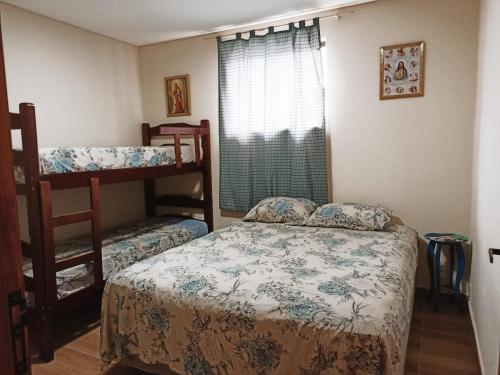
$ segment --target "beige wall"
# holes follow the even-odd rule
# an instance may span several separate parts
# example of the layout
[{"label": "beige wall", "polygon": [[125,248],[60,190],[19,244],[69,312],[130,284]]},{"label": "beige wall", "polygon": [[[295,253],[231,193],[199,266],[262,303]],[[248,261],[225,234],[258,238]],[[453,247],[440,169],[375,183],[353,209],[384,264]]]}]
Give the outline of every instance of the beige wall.
[{"label": "beige wall", "polygon": [[474,253],[471,283],[471,311],[477,337],[482,367],[485,375],[497,374],[499,364],[500,336],[500,258],[495,256],[494,265],[488,262],[488,247],[500,248],[500,176],[499,172],[500,160],[499,142],[500,138],[500,113],[498,89],[500,82],[500,73],[498,69],[491,69],[492,66],[496,66],[500,60],[500,2],[496,0],[481,0],[481,7],[479,49],[478,80],[474,158],[472,221],[472,228],[474,243]]},{"label": "beige wall", "polygon": [[[422,234],[428,231],[452,231],[469,232],[471,208],[472,143],[476,84],[476,59],[478,19],[478,0],[381,0],[376,3],[353,7],[354,13],[340,20],[326,19],[321,21],[322,34],[327,43],[325,54],[327,121],[331,147],[331,180],[334,200],[378,203],[390,207],[405,223],[414,227]],[[205,41],[200,37],[139,48],[4,5],[0,4],[10,107],[14,112],[21,101],[36,103],[40,146],[89,145],[131,145],[140,143],[138,124],[144,120],[154,123],[180,121],[195,123],[204,118],[209,119],[212,125],[215,216],[216,227],[222,227],[235,219],[218,211],[218,113],[217,50],[215,41]],[[498,309],[500,305],[498,294],[490,293],[487,287],[498,283],[484,253],[490,245],[499,247],[497,236],[500,210],[497,193],[490,187],[498,185],[497,160],[498,120],[497,85],[491,77],[497,71],[485,68],[500,60],[496,46],[500,41],[500,9],[496,0],[483,0],[478,92],[474,160],[474,197],[472,211],[472,230],[475,242],[472,305],[485,373],[494,374],[498,359]],[[378,100],[378,50],[381,45],[424,40],[427,48],[426,93],[423,98],[383,101]],[[139,183],[103,187],[103,217],[105,225],[118,224],[143,216],[142,189]],[[162,77],[186,73],[191,75],[192,117],[166,119]],[[56,211],[82,209],[87,193],[67,191],[56,196]],[[164,189],[180,193],[197,190],[196,179],[184,176],[165,180]],[[421,256],[419,284],[427,285],[425,257]]]},{"label": "beige wall", "polygon": [[[218,74],[217,49],[215,41],[204,42],[201,38],[194,38],[146,47],[139,48],[140,73],[144,118],[153,125],[168,122],[183,122],[198,124],[201,119],[209,119],[211,128],[211,142],[212,152],[214,213],[215,227],[219,228],[233,221],[220,216],[218,206]],[[190,79],[192,116],[167,118],[164,90],[164,77],[179,75],[180,74],[190,74]],[[163,185],[163,191],[178,194],[197,193],[199,189],[199,178],[195,176],[186,175],[165,179]]]},{"label": "beige wall", "polygon": [[[472,138],[473,133],[478,12],[478,2],[474,0],[384,0],[376,3],[353,7],[354,13],[338,21],[332,18],[321,20],[321,32],[327,43],[325,72],[326,84],[327,124],[331,139],[333,199],[339,201],[352,201],[383,204],[391,208],[405,223],[414,227],[422,234],[428,231],[457,231],[468,234],[470,219]],[[145,119],[153,123],[173,121],[165,117],[163,77],[187,73],[191,75],[192,116],[181,120],[196,122],[203,118],[209,119],[212,124],[215,216],[216,227],[222,227],[234,219],[221,215],[218,205],[218,82],[216,42],[199,37],[143,47],[139,51],[142,98]],[[426,92],[423,98],[382,101],[378,100],[379,74],[379,46],[421,40],[426,41]],[[422,253],[419,277],[419,284],[428,285],[425,258]]]},{"label": "beige wall", "polygon": [[[17,111],[19,102],[33,102],[36,108],[39,146],[133,145],[141,143],[140,128],[142,112],[138,66],[138,48],[133,46],[2,4],[0,6],[5,57],[9,104],[11,111]],[[107,186],[102,189],[103,215],[104,225],[117,224],[143,216],[142,188],[140,184],[127,184],[118,186]],[[55,211],[79,209],[87,203],[85,192],[66,191],[55,196]],[[66,231],[70,235],[77,229]]]}]

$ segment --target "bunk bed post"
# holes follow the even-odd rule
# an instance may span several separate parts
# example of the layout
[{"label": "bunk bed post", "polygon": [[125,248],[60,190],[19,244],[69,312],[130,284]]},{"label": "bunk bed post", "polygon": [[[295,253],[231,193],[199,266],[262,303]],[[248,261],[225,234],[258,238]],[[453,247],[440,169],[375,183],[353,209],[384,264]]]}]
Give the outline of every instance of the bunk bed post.
[{"label": "bunk bed post", "polygon": [[101,231],[100,208],[100,203],[99,178],[90,178],[90,195],[91,201],[90,203],[92,215],[91,222],[92,249],[94,253],[93,270],[94,284],[98,292],[102,292],[104,285],[102,263],[102,248]]},{"label": "bunk bed post", "polygon": [[[156,216],[155,191],[155,179],[145,179],[144,182],[144,192],[146,215],[148,217],[152,217]],[[151,146],[151,140],[150,123],[142,123],[142,142],[143,146]]]},{"label": "bunk bed post", "polygon": [[41,209],[39,195],[40,171],[39,166],[37,136],[35,110],[35,106],[30,103],[21,103],[19,106],[19,111],[24,164],[25,188],[28,222],[30,247],[30,251],[32,259],[35,302],[35,322],[37,333],[37,343],[40,358],[45,361],[51,361],[53,358],[53,352],[51,318],[51,313],[45,286],[48,276],[45,263],[46,261],[45,255],[42,249],[42,234]]},{"label": "bunk bed post", "polygon": [[214,231],[213,214],[213,203],[212,190],[211,167],[210,134],[209,120],[201,120],[200,127],[207,129],[207,134],[202,135],[203,163],[203,201],[204,217],[206,224],[207,222],[208,230],[210,232]]},{"label": "bunk bed post", "polygon": [[[44,288],[46,293],[43,310],[42,321],[41,325],[43,329],[44,341],[44,347],[39,349],[41,358],[45,361],[51,361],[54,357],[54,349],[53,316],[55,305],[57,302],[57,290],[55,264],[54,231],[52,223],[52,208],[51,185],[50,181],[40,181],[40,195],[41,213],[43,233],[42,240],[42,254],[44,258],[44,269],[46,273]],[[35,275],[35,269],[33,271]]]}]

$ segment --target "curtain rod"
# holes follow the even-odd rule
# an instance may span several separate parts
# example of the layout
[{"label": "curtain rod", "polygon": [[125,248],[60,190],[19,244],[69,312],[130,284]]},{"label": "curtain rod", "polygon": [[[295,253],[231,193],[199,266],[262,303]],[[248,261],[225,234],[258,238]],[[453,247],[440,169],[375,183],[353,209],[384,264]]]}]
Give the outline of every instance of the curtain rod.
[{"label": "curtain rod", "polygon": [[[243,31],[232,32],[225,34],[220,34],[217,36],[203,38],[204,41],[212,40],[216,40],[218,36],[223,37],[234,36],[239,33],[244,34],[248,33],[251,31],[257,31],[255,32],[267,30],[270,28],[268,27],[264,27],[257,29],[250,29]],[[352,10],[341,13],[327,15],[314,17],[303,20],[306,21],[311,21],[315,18],[323,19],[334,18],[340,20],[344,16],[355,12]],[[277,28],[287,26],[291,23],[295,23],[300,21],[296,21],[292,22],[288,22],[283,24],[271,26]],[[297,18],[295,17],[289,17],[292,18]]]}]

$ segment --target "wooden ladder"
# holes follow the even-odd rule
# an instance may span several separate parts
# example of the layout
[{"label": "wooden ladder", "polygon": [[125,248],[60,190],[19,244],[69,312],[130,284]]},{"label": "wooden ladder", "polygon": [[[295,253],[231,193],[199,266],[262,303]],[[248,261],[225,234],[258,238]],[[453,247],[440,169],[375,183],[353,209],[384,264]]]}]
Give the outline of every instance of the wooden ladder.
[{"label": "wooden ladder", "polygon": [[[51,186],[49,181],[40,181],[41,207],[43,226],[43,242],[44,252],[52,265],[54,272],[48,273],[52,275],[59,271],[90,262],[94,262],[94,282],[96,287],[103,285],[102,265],[100,223],[100,213],[99,182],[98,178],[90,178],[91,206],[89,210],[66,214],[58,216],[53,216],[52,209]],[[79,254],[67,259],[56,261],[55,257],[54,228],[86,221],[91,221],[92,241],[92,249],[82,254]],[[47,285],[50,291],[55,287],[55,277],[51,285]]]},{"label": "wooden ladder", "polygon": [[[104,285],[102,269],[101,233],[100,210],[99,178],[90,178],[89,182],[90,188],[90,209],[78,212],[70,213],[57,216],[53,216],[52,205],[52,194],[50,181],[40,181],[40,205],[42,220],[42,252],[44,256],[45,280],[45,296],[46,300],[44,304],[46,312],[44,334],[52,337],[44,337],[46,344],[52,348],[45,348],[49,353],[53,353],[53,313],[57,311],[57,307],[66,300],[70,300],[71,295],[60,300],[57,299],[57,290],[56,273],[63,270],[91,262],[93,263],[93,270],[94,284],[75,293],[79,294],[90,289],[101,291]],[[91,221],[91,237],[92,249],[83,253],[64,259],[56,260],[54,234],[54,228],[86,221]]]}]

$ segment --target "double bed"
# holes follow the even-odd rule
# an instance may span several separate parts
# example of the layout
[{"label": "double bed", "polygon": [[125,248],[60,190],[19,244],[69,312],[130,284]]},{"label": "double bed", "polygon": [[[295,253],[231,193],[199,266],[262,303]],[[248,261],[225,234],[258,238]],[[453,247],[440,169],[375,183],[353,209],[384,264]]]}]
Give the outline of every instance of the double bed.
[{"label": "double bed", "polygon": [[403,374],[411,318],[415,272],[417,264],[417,233],[404,225],[389,226],[383,231],[367,231],[238,221],[223,229],[135,264],[109,278],[105,287],[102,304],[101,355],[104,366],[119,361],[158,373],[201,374],[320,374]]}]

